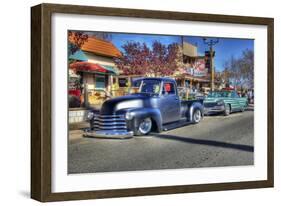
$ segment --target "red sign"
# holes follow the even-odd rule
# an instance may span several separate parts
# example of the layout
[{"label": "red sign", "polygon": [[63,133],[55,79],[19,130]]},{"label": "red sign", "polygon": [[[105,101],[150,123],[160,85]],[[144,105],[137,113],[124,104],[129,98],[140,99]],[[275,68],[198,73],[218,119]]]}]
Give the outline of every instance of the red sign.
[{"label": "red sign", "polygon": [[202,77],[203,76],[207,76],[207,69],[205,67],[205,60],[203,59],[196,59],[194,66],[193,74],[194,76],[198,76]]}]

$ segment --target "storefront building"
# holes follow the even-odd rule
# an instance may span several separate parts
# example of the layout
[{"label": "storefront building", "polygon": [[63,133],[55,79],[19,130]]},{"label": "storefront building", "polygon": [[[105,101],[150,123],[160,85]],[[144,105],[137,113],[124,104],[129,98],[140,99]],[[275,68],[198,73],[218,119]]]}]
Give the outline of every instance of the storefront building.
[{"label": "storefront building", "polygon": [[209,90],[210,88],[210,75],[209,70],[205,65],[205,56],[202,56],[198,55],[197,46],[189,43],[187,42],[183,42],[182,54],[183,56],[183,65],[175,72],[174,76],[176,80],[179,87],[183,87],[187,88],[191,91],[201,92],[205,92]]},{"label": "storefront building", "polygon": [[114,80],[113,80],[119,73],[119,72],[114,62],[114,58],[121,58],[121,53],[111,42],[99,39],[91,36],[82,46],[80,50],[69,56],[69,111],[70,109],[69,118],[70,123],[83,121],[89,107],[99,109],[101,105],[106,99],[111,97],[113,88]]}]

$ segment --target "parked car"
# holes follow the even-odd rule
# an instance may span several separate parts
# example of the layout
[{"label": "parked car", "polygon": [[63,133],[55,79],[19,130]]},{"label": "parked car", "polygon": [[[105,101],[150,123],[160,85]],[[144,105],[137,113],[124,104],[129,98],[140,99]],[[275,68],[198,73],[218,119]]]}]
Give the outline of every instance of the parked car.
[{"label": "parked car", "polygon": [[222,113],[227,116],[232,112],[239,111],[243,112],[248,105],[248,101],[246,97],[240,97],[235,90],[230,90],[232,91],[216,91],[210,92],[206,98],[204,100],[204,114],[207,115],[217,113]]},{"label": "parked car", "polygon": [[111,99],[104,102],[99,113],[89,112],[88,117],[90,124],[90,129],[83,134],[86,136],[118,138],[132,137],[134,135],[146,135],[153,131],[158,132],[186,125],[189,123],[199,123],[203,117],[203,100],[180,100],[175,80],[168,78],[143,78],[141,81],[138,93],[128,95]]}]

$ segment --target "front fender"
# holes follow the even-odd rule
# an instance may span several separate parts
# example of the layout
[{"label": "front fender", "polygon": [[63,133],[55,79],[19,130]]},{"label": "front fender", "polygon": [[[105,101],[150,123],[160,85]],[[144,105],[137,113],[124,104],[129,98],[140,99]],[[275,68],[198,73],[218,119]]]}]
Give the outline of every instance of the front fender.
[{"label": "front fender", "polygon": [[133,131],[134,131],[135,128],[137,128],[141,120],[145,118],[150,117],[155,124],[156,126],[156,130],[157,132],[161,132],[162,130],[162,118],[159,109],[153,108],[137,108],[133,109],[130,109],[125,112],[130,112],[131,117],[132,115],[132,120],[127,120],[127,124],[129,129]]},{"label": "front fender", "polygon": [[[223,101],[226,106],[227,103],[228,105],[229,103],[231,110],[235,104],[234,101],[233,101],[227,99],[223,100]],[[237,102],[236,100],[235,102]]]}]

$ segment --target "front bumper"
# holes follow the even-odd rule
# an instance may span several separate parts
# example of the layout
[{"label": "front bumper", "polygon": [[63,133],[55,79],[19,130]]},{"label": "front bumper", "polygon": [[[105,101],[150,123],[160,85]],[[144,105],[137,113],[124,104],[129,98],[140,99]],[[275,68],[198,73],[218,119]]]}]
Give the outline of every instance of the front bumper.
[{"label": "front bumper", "polygon": [[205,115],[219,113],[224,112],[225,109],[223,105],[221,106],[207,107],[204,108],[204,113]]},{"label": "front bumper", "polygon": [[85,131],[83,136],[88,137],[102,138],[115,139],[124,139],[133,137],[133,132],[131,131],[118,131],[102,130],[95,131],[89,130],[91,131]]}]

